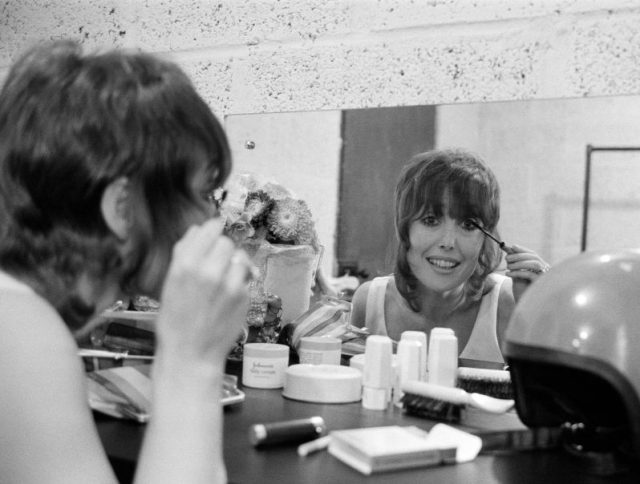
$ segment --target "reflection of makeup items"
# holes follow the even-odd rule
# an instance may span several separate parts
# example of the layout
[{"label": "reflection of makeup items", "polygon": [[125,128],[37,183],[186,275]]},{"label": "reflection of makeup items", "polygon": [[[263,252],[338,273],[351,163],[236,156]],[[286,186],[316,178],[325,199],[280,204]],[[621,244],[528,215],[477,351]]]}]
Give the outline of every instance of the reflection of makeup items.
[{"label": "reflection of makeup items", "polygon": [[507,246],[505,242],[500,240],[473,219],[469,219],[469,222],[481,231],[485,235],[497,243],[499,246],[505,253],[509,254],[513,252],[512,248],[509,246]]},{"label": "reflection of makeup items", "polygon": [[392,379],[392,341],[388,336],[373,335],[366,338],[363,374],[363,381],[362,406],[367,409],[376,410],[385,410],[389,403],[391,391]]},{"label": "reflection of makeup items", "polygon": [[458,341],[453,330],[449,328],[439,327],[435,327],[430,332],[427,368],[429,383],[439,385],[450,387],[454,387],[456,383],[458,363]]},{"label": "reflection of makeup items", "polygon": [[322,417],[318,416],[314,416],[309,418],[252,425],[249,430],[249,438],[252,444],[257,447],[262,446],[284,444],[298,444],[302,442],[307,442],[321,437],[326,431],[326,426]]}]

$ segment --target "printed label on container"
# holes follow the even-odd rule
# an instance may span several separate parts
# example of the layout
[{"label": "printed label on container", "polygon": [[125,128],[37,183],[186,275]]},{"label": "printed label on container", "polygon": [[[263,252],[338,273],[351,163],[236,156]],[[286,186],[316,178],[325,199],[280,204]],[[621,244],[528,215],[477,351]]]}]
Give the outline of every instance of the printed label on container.
[{"label": "printed label on container", "polygon": [[300,363],[317,365],[318,364],[325,364],[340,365],[340,360],[341,354],[339,350],[335,351],[317,351],[305,349],[303,351],[302,348],[299,352]]},{"label": "printed label on container", "polygon": [[268,359],[262,358],[253,358],[245,356],[243,363],[243,384],[250,387],[259,388],[281,388],[284,386],[285,374],[288,363],[288,358],[272,358]]}]

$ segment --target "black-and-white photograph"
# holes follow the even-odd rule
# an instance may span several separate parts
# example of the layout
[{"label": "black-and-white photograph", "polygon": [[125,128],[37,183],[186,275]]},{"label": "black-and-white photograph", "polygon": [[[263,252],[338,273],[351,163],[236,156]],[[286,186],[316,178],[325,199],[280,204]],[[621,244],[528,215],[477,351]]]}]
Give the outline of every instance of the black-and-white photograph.
[{"label": "black-and-white photograph", "polygon": [[0,484],[158,484],[472,483],[493,484],[637,483],[640,479],[640,147],[640,3],[633,0],[5,0],[0,11]]}]

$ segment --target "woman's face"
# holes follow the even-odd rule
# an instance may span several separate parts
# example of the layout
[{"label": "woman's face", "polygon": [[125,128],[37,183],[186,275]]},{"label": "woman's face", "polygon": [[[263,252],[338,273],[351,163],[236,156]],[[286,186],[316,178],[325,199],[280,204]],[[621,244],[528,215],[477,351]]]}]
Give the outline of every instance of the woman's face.
[{"label": "woman's face", "polygon": [[453,219],[449,214],[449,200],[446,194],[443,200],[443,215],[438,216],[433,212],[429,212],[422,218],[413,222],[409,229],[410,248],[407,252],[407,261],[414,275],[424,287],[435,292],[444,293],[461,287],[475,271],[484,239],[483,234],[467,220],[461,220]]}]

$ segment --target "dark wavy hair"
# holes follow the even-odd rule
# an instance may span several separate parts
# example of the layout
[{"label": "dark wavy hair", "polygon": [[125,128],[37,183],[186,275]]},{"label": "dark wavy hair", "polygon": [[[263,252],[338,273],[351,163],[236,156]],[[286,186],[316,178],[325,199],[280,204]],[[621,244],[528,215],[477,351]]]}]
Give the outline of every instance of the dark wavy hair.
[{"label": "dark wavy hair", "polygon": [[[88,274],[95,282],[116,275],[122,287],[134,292],[148,289],[148,281],[157,278],[156,284],[161,286],[173,245],[194,221],[194,206],[202,211],[202,221],[210,210],[200,193],[194,193],[194,176],[206,176],[210,190],[223,184],[231,169],[230,151],[222,126],[183,71],[173,63],[145,53],[113,50],[101,53],[83,54],[79,45],[68,40],[32,48],[14,63],[0,94],[0,268],[27,282],[53,305],[73,330],[83,325],[95,310],[77,295],[78,277]],[[131,217],[132,255],[124,260],[118,248],[121,244],[108,228],[101,213],[101,198],[108,184],[122,177],[127,178]],[[139,278],[144,272],[147,286]]]},{"label": "dark wavy hair", "polygon": [[[418,282],[407,261],[407,252],[410,248],[409,232],[412,223],[424,217],[428,211],[433,211],[437,217],[443,215],[443,202],[445,195],[449,196],[449,216],[460,221],[472,218],[481,221],[483,226],[497,236],[496,228],[500,213],[500,200],[499,187],[494,174],[478,156],[460,149],[446,150],[433,150],[415,155],[407,164],[400,173],[395,191],[395,225],[398,242],[395,273],[396,284],[399,291],[414,311],[420,311],[420,306],[416,294]],[[501,259],[500,247],[489,239],[485,239],[480,254],[476,270],[465,284],[465,295],[475,300],[482,296],[486,276],[497,268]]]}]

